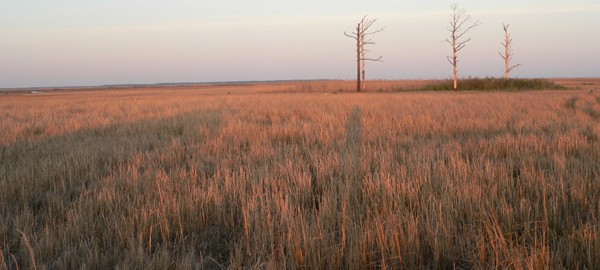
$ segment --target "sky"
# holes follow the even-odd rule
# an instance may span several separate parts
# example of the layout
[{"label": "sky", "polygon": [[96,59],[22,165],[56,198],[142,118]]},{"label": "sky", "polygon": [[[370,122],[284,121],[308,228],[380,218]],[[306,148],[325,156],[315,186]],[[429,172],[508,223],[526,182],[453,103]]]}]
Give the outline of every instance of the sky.
[{"label": "sky", "polygon": [[[447,43],[450,6],[455,1],[343,0],[223,0],[219,1],[183,0],[52,0],[0,0],[0,88],[71,86],[92,86],[96,85],[265,80],[353,79],[356,73],[354,40],[344,36],[344,31],[350,32],[364,15],[377,20],[374,27],[385,27],[384,31],[372,36],[376,43],[368,48],[372,59],[383,55],[383,62],[366,63],[367,79],[445,79],[452,76],[451,65],[445,60],[452,50]],[[514,52],[513,64],[522,64],[511,73],[515,77],[600,77],[600,2],[596,0],[519,0],[487,1],[465,0],[456,3],[482,24],[467,33],[471,40],[459,54],[459,77],[501,77],[504,71],[503,61],[498,54],[503,36],[502,23],[509,23]]]}]

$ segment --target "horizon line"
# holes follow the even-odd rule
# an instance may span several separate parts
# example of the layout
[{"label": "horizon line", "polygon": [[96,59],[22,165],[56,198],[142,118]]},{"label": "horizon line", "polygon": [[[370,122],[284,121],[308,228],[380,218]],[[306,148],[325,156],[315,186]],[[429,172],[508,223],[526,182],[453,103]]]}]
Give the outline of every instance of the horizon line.
[{"label": "horizon line", "polygon": [[[240,85],[246,84],[275,83],[302,82],[335,81],[356,81],[356,79],[328,79],[323,78],[319,79],[287,79],[265,80],[235,80],[192,82],[169,82],[147,83],[122,83],[108,84],[86,85],[74,85],[52,86],[37,86],[15,87],[0,87],[0,91],[17,91],[40,90],[57,90],[80,89],[116,88],[132,88],[155,87],[168,87],[183,86],[206,85],[225,85],[229,84]],[[594,77],[585,76],[581,77],[573,76],[559,76],[557,77],[515,77],[510,79],[600,79],[600,76]],[[450,76],[449,78],[433,78],[425,79],[421,78],[405,79],[371,79],[367,81],[426,81],[447,80],[451,80]],[[458,79],[487,78],[496,78],[494,77],[480,77],[466,76]]]}]

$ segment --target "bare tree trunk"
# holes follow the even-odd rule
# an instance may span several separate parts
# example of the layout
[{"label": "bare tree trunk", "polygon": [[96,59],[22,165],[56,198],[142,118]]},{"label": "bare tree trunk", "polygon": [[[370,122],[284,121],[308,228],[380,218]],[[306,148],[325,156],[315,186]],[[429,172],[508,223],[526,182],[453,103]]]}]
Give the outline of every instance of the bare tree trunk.
[{"label": "bare tree trunk", "polygon": [[[510,61],[509,57],[505,57],[504,59],[505,63],[505,79],[509,79],[510,77]],[[505,50],[505,55],[509,55],[509,49],[506,45]]]},{"label": "bare tree trunk", "polygon": [[368,19],[365,15],[356,27],[356,32],[352,32],[352,36],[344,31],[345,36],[352,38],[356,40],[357,70],[357,92],[360,92],[364,90],[366,85],[365,61],[381,61],[382,56],[376,59],[371,59],[366,57],[366,45],[371,44],[375,44],[374,42],[367,38],[367,36],[380,32],[384,30],[384,27],[369,33],[369,29],[376,21],[376,19],[372,20]]},{"label": "bare tree trunk", "polygon": [[361,38],[357,39],[357,92],[361,92],[361,69],[361,48],[360,39]]},{"label": "bare tree trunk", "polygon": [[365,90],[366,88],[366,80],[365,59],[366,51],[364,47],[364,44],[362,44],[361,50],[362,54],[361,57],[362,61],[361,65],[362,64],[361,70],[362,74],[362,90]]},{"label": "bare tree trunk", "polygon": [[366,73],[364,68],[365,66],[364,62],[363,60],[362,79],[362,90],[366,90]]},{"label": "bare tree trunk", "polygon": [[503,24],[503,28],[505,33],[504,41],[500,43],[503,45],[504,49],[504,54],[500,52],[499,53],[505,64],[505,78],[508,79],[510,78],[510,72],[515,68],[521,65],[519,64],[511,66],[510,61],[512,60],[512,56],[514,55],[512,47],[512,39],[508,31],[509,24]]},{"label": "bare tree trunk", "polygon": [[453,51],[453,62],[452,60],[453,66],[453,87],[455,91],[458,91],[458,80],[457,75],[458,77],[457,59],[457,52],[455,51]]},{"label": "bare tree trunk", "polygon": [[463,40],[463,36],[471,29],[479,25],[479,21],[472,22],[472,19],[470,15],[468,15],[464,9],[459,9],[458,4],[451,4],[451,15],[450,25],[447,29],[450,33],[450,38],[446,39],[446,42],[452,46],[452,56],[447,56],[447,60],[453,67],[453,87],[455,91],[458,91],[458,52],[462,50],[471,39],[470,38]]},{"label": "bare tree trunk", "polygon": [[361,23],[359,23],[356,28],[357,34],[356,42],[357,64],[357,92],[361,92],[362,91],[361,86],[361,57],[362,45],[361,34],[362,36],[361,29]]}]

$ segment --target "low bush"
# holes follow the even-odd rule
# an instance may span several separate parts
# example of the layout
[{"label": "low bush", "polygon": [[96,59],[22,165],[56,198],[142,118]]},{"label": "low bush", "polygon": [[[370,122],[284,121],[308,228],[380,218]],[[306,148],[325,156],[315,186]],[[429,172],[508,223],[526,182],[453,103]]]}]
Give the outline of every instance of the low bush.
[{"label": "low bush", "polygon": [[[491,78],[469,78],[467,79],[463,79],[459,81],[458,90],[461,91],[467,90],[472,91],[472,90],[485,91],[508,91],[535,90],[560,90],[569,89],[546,79],[513,79]],[[453,85],[453,81],[448,80],[438,84],[426,85],[422,90],[435,91],[445,91],[454,90]]]},{"label": "low bush", "polygon": [[579,97],[575,96],[571,97],[565,101],[564,106],[566,108],[574,111],[575,110],[577,109],[577,104],[576,104]]}]

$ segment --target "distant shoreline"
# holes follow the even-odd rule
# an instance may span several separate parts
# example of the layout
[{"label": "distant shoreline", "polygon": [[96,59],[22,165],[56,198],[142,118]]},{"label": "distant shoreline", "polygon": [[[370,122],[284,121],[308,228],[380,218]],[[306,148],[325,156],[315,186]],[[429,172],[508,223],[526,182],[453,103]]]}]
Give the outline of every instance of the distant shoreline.
[{"label": "distant shoreline", "polygon": [[[33,94],[37,94],[46,92],[63,91],[98,90],[138,89],[181,88],[196,87],[205,88],[203,87],[225,86],[264,85],[270,85],[292,83],[304,83],[327,82],[343,82],[348,83],[355,80],[329,79],[308,79],[306,80],[268,80],[262,81],[258,80],[254,81],[226,81],[204,82],[187,82],[165,83],[133,84],[112,84],[92,86],[60,86],[36,87],[0,88],[0,93],[5,94],[30,92]],[[560,84],[570,84],[569,81],[584,81],[589,80],[593,81],[600,80],[600,77],[555,77],[551,78],[541,78],[554,81]],[[441,82],[449,79],[407,79],[393,80],[375,79],[369,81],[374,82]]]},{"label": "distant shoreline", "polygon": [[[92,85],[84,86],[53,86],[31,87],[0,88],[0,91],[21,91],[44,90],[65,90],[88,89],[105,89],[128,88],[150,88],[188,86],[205,86],[226,85],[263,84],[280,83],[303,82],[330,81],[344,81],[346,80],[326,79],[308,79],[306,80],[269,80],[231,81],[198,82],[184,82],[162,83],[150,83],[146,84],[142,83],[120,84]],[[398,81],[404,81],[403,79]],[[406,81],[412,81],[411,79]]]}]

